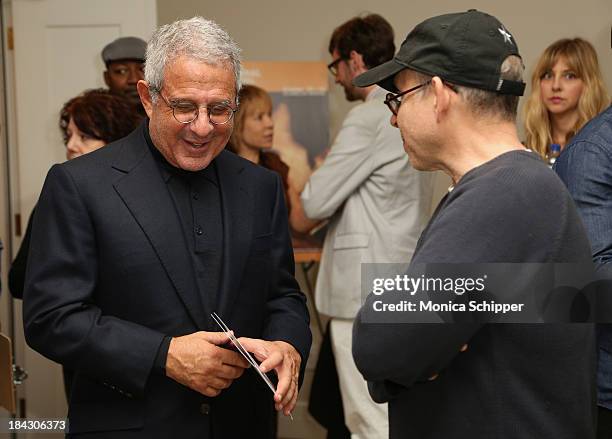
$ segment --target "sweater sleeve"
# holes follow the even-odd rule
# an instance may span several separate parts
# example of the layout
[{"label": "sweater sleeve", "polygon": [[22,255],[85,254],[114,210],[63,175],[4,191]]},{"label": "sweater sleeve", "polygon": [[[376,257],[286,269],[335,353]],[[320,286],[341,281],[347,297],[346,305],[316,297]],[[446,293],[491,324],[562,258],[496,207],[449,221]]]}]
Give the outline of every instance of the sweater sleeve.
[{"label": "sweater sleeve", "polygon": [[[523,214],[537,209],[542,190],[527,194],[513,188],[516,179],[524,180],[527,176],[501,170],[487,179],[483,178],[457,186],[437,212],[424,234],[408,270],[408,277],[418,264],[439,263],[463,263],[528,262],[528,257],[540,258],[534,248],[547,249],[547,244],[537,242],[538,239],[548,239],[548,234],[534,231],[534,224],[543,224],[545,211],[534,215],[543,217],[535,220]],[[484,325],[477,323],[372,323],[367,317],[366,311],[376,297],[371,293],[367,298],[354,323],[353,342],[353,354],[357,367],[370,384],[370,392],[377,401],[384,402],[392,398],[395,391],[427,380],[435,374],[443,373],[459,355],[470,355],[470,351],[460,352],[463,345],[468,343]]]}]

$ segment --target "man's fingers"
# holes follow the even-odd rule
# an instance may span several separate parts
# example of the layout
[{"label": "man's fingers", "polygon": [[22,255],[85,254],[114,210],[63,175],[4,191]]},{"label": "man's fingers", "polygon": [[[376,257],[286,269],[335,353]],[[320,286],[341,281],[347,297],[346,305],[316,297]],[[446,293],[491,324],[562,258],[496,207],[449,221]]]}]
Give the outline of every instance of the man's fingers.
[{"label": "man's fingers", "polygon": [[[460,352],[466,352],[468,348],[468,344],[463,344],[460,349]],[[428,381],[432,381],[438,378],[439,374],[435,373],[437,374],[434,374],[428,378]]]},{"label": "man's fingers", "polygon": [[207,386],[200,390],[200,393],[204,394],[206,396],[210,397],[214,397],[218,396],[221,392],[221,390],[208,386]]},{"label": "man's fingers", "polygon": [[219,370],[217,376],[221,378],[227,379],[234,380],[240,377],[243,373],[245,369],[241,367],[237,367],[224,364]]},{"label": "man's fingers", "polygon": [[217,377],[211,377],[207,382],[207,386],[218,390],[222,390],[228,388],[234,380],[230,380]]},{"label": "man's fingers", "polygon": [[217,345],[221,345],[225,344],[229,341],[229,337],[225,333],[221,332],[211,332],[201,331],[196,333],[203,339],[208,342]]},{"label": "man's fingers", "polygon": [[241,337],[237,339],[247,351],[253,354],[258,361],[262,362],[268,357],[269,353],[267,346],[269,342],[257,339],[254,339],[246,337]]},{"label": "man's fingers", "polygon": [[236,352],[223,348],[219,348],[220,352],[219,353],[219,357],[222,363],[226,365],[243,368],[243,369],[249,367],[248,361],[240,354]]},{"label": "man's fingers", "polygon": [[285,409],[286,409],[293,399],[296,391],[297,389],[297,384],[295,381],[295,377],[292,376],[290,379],[289,387],[283,398],[280,403],[283,407]]},{"label": "man's fingers", "polygon": [[290,400],[292,395],[291,390],[292,381],[295,379],[295,370],[293,359],[288,355],[283,356],[277,351],[270,356],[270,360],[274,360],[278,353],[279,360],[278,363],[280,367],[276,369],[278,377],[277,391],[275,394],[274,399],[276,403],[283,405],[287,404]]},{"label": "man's fingers", "polygon": [[292,356],[288,356],[285,361],[287,361],[290,365],[290,374],[291,372],[290,381],[290,387],[287,393],[281,402],[283,406],[286,416],[294,407],[297,400],[298,387],[299,369],[299,365]]},{"label": "man's fingers", "polygon": [[[260,363],[260,368],[263,372],[267,372],[274,369],[283,363],[283,354],[279,351],[275,351],[270,353],[268,357]],[[280,381],[280,375],[279,378]]]},{"label": "man's fingers", "polygon": [[291,413],[295,407],[297,401],[298,393],[298,389],[297,382],[292,379],[290,387],[285,396],[281,402],[275,404],[276,409],[280,411],[281,410],[285,415],[289,415],[290,411]]},{"label": "man's fingers", "polygon": [[278,378],[278,382],[274,399],[276,410],[283,410],[286,416],[295,406],[297,400],[298,388],[297,379],[298,381],[300,359],[298,354],[294,347],[284,341],[272,342],[244,337],[238,339],[246,350],[254,354],[256,359],[261,362],[259,368],[262,372],[266,373],[272,370],[276,370]]},{"label": "man's fingers", "polygon": [[254,352],[254,351],[258,346],[260,344],[260,340],[250,338],[246,337],[239,337],[238,340],[247,351]]},{"label": "man's fingers", "polygon": [[203,394],[212,397],[216,396],[224,389],[228,388],[236,378],[240,377],[249,363],[238,353],[217,345],[226,343],[228,339],[224,333],[201,331],[193,334],[172,338],[168,353],[168,358],[166,362],[166,375],[178,382]]},{"label": "man's fingers", "polygon": [[287,402],[285,398],[289,392],[291,384],[291,377],[286,374],[282,374],[284,375],[279,375],[279,377],[276,392],[274,396],[274,401],[278,404],[282,404]]},{"label": "man's fingers", "polygon": [[291,399],[288,404],[287,403],[284,407],[284,414],[288,416],[294,409],[296,405],[298,397],[298,394],[297,383],[295,383],[291,385],[293,386],[293,390]]}]

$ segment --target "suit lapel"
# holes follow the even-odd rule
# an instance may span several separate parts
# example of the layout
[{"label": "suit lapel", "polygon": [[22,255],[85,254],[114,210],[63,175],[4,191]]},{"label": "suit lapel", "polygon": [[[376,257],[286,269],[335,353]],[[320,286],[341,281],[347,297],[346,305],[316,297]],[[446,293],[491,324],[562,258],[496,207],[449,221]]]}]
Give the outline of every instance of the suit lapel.
[{"label": "suit lapel", "polygon": [[[161,177],[158,167],[146,143],[143,132],[139,130],[130,135],[126,140],[120,155],[112,166],[125,174],[113,186],[138,223],[149,240],[196,327],[203,329],[206,321],[193,272],[192,262],[188,253],[181,227],[181,223],[166,185]],[[143,130],[148,128],[143,124]]]},{"label": "suit lapel", "polygon": [[253,200],[249,195],[248,186],[245,180],[243,164],[229,152],[223,151],[216,159],[219,177],[222,203],[224,231],[223,260],[218,312],[226,321],[232,313],[232,306],[237,296],[242,278],[246,260],[250,246],[252,230]]}]

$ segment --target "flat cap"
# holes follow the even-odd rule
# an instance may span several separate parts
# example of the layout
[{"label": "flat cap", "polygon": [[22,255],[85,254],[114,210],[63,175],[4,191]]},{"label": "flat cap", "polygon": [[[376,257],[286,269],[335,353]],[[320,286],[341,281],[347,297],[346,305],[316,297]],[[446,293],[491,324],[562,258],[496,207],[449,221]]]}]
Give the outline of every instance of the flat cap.
[{"label": "flat cap", "polygon": [[130,59],[144,61],[147,43],[143,40],[137,37],[121,37],[106,45],[102,51],[102,58],[105,64],[115,61]]}]

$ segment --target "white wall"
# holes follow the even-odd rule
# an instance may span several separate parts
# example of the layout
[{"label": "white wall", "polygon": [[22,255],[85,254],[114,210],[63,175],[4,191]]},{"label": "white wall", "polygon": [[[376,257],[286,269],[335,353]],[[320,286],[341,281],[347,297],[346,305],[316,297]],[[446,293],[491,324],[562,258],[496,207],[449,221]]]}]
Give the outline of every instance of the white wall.
[{"label": "white wall", "polygon": [[[545,47],[558,38],[580,36],[592,42],[597,50],[608,87],[612,90],[612,51],[610,47],[610,30],[612,23],[612,0],[587,0],[568,2],[548,0],[539,1],[523,0],[502,1],[476,0],[401,2],[386,0],[354,0],[347,2],[324,0],[297,1],[293,0],[266,0],[260,3],[249,0],[234,0],[230,2],[193,0],[158,0],[158,23],[164,24],[179,18],[201,15],[214,20],[225,27],[242,48],[244,59],[259,60],[330,60],[327,50],[329,38],[334,28],[351,17],[363,12],[376,12],[388,19],[396,31],[396,43],[398,47],[414,25],[430,16],[476,8],[498,17],[516,38],[529,75],[538,57]],[[332,87],[333,93],[330,101],[332,118],[332,129],[334,133],[349,107],[339,87]]]},{"label": "white wall", "polygon": [[[158,20],[161,25],[178,19],[199,15],[215,20],[227,30],[242,48],[244,60],[280,60],[330,61],[327,49],[330,35],[335,27],[354,16],[364,12],[377,12],[390,21],[396,32],[396,45],[399,46],[409,31],[419,22],[431,16],[475,8],[491,14],[499,18],[515,37],[527,69],[526,76],[527,82],[536,61],[545,47],[559,38],[579,36],[589,40],[595,46],[608,87],[612,93],[612,51],[610,47],[612,18],[612,0],[587,0],[567,2],[548,0],[537,1],[523,0],[494,1],[489,0],[423,1],[354,0],[350,1],[310,0],[305,1],[285,0],[267,0],[260,2],[249,0],[233,0],[229,2],[193,0],[158,0]],[[330,84],[330,126],[332,137],[336,134],[341,122],[351,105],[347,103],[340,87]],[[439,197],[448,180],[439,178],[436,192]],[[522,134],[522,123],[519,119],[519,130]],[[528,85],[526,96],[531,92]]]}]

